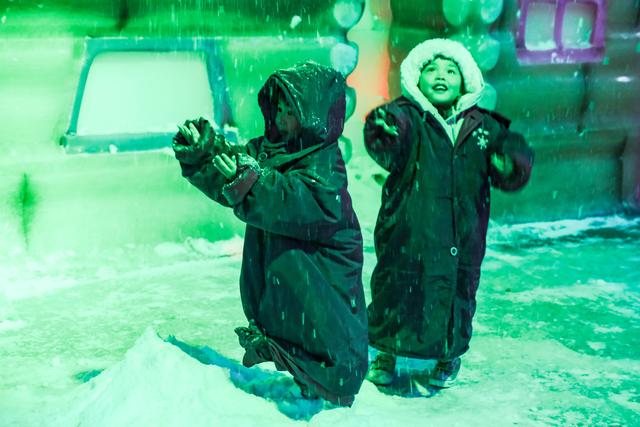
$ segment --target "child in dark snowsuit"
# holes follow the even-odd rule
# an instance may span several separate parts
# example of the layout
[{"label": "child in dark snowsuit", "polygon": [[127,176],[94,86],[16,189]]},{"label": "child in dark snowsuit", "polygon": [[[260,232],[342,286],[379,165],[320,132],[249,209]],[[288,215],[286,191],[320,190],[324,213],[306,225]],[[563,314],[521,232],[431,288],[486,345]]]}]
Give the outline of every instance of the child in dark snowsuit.
[{"label": "child in dark snowsuit", "polygon": [[534,154],[521,135],[508,130],[510,120],[476,106],[484,86],[483,77],[471,55],[460,43],[443,39],[433,39],[421,43],[411,51],[401,65],[401,83],[403,96],[372,111],[367,117],[364,132],[367,151],[389,174],[382,191],[382,203],[375,230],[375,247],[378,261],[371,279],[372,301],[368,308],[370,344],[381,351],[370,367],[367,379],[384,386],[392,382],[397,356],[439,360],[429,379],[429,385],[448,388],[456,378],[460,365],[460,356],[468,350],[476,304],[475,297],[479,282],[481,263],[485,253],[491,186],[507,191],[519,190],[529,179]]},{"label": "child in dark snowsuit", "polygon": [[250,326],[236,329],[240,343],[246,351],[242,364],[248,366],[272,360],[278,369],[290,371],[306,398],[321,397],[335,404],[350,406],[367,372],[367,321],[361,275],[363,261],[361,232],[347,189],[346,170],[337,141],[342,132],[345,116],[345,83],[343,77],[333,69],[310,62],[273,73],[259,92],[258,101],[265,120],[265,135],[248,142],[244,147],[231,147],[203,120],[187,123],[174,138],[174,149],[185,177],[208,196],[224,206],[232,207],[236,216],[246,224],[240,286],[243,309]]}]

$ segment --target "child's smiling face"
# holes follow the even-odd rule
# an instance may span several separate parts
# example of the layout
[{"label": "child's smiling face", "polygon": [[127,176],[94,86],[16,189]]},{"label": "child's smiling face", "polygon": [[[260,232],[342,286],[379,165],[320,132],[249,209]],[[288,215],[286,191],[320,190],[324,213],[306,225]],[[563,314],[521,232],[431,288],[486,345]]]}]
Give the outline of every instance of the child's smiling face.
[{"label": "child's smiling face", "polygon": [[428,100],[437,108],[441,109],[450,107],[454,104],[461,94],[462,86],[462,77],[459,69],[456,63],[452,60],[440,57],[437,57],[427,64],[422,71],[418,83],[418,87]]}]

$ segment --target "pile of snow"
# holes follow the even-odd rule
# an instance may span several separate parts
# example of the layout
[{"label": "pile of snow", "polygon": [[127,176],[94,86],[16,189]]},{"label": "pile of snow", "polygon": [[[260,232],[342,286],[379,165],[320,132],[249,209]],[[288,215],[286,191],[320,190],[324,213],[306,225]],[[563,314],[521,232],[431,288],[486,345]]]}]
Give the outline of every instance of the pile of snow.
[{"label": "pile of snow", "polygon": [[160,339],[152,329],[148,329],[128,352],[122,361],[85,384],[77,392],[77,398],[71,410],[53,423],[62,426],[125,426],[129,425],[150,426],[174,425],[203,426],[229,425],[229,420],[233,419],[233,426],[252,426],[258,423],[277,424],[287,420],[285,416],[271,408],[269,402],[238,389],[230,382],[229,374],[224,368],[203,365],[176,347]]},{"label": "pile of snow", "polygon": [[582,219],[573,219],[544,222],[536,222],[517,224],[509,224],[499,225],[492,222],[489,230],[488,237],[489,243],[500,243],[514,241],[521,239],[555,239],[570,236],[579,236],[584,233],[591,230],[602,230],[613,229],[618,230],[633,229],[640,225],[640,218],[630,218],[622,216],[608,216],[606,217],[590,217]]},{"label": "pile of snow", "polygon": [[[523,421],[523,412],[528,405],[526,401],[527,390],[517,386],[517,392],[510,386],[505,396],[495,390],[488,396],[478,393],[488,385],[476,386],[478,380],[469,370],[465,373],[471,377],[467,386],[435,394],[415,383],[400,396],[395,392],[388,394],[365,381],[352,408],[337,408],[318,400],[309,401],[299,398],[299,391],[288,375],[255,367],[247,370],[236,361],[225,358],[207,347],[196,348],[171,338],[163,340],[151,329],[147,329],[125,356],[123,360],[76,389],[70,407],[60,407],[58,414],[47,424],[55,426],[178,426],[329,426],[360,427],[364,425],[399,427],[425,422],[429,425],[493,425],[502,421],[509,424]],[[497,411],[490,405],[497,392],[501,397],[495,401],[509,400],[509,404]],[[490,381],[489,387],[506,384],[503,380],[496,384]],[[400,375],[408,379],[407,373],[400,368]]]},{"label": "pile of snow", "polygon": [[[310,401],[299,398],[299,390],[288,375],[258,368],[246,369],[236,361],[226,359],[210,349],[191,348],[191,353],[180,345],[189,346],[177,341],[172,344],[161,338],[149,327],[119,363],[95,377],[75,390],[71,408],[61,408],[61,414],[52,420],[51,425],[58,426],[244,426],[300,426],[300,420],[307,420],[310,425],[327,425],[356,426],[369,425],[381,416],[385,418],[385,426],[405,426],[408,421],[415,418],[415,414],[398,415],[394,407],[400,398],[382,395],[370,384],[366,382],[353,408],[337,408],[317,400]],[[219,365],[200,363],[204,357]]]}]

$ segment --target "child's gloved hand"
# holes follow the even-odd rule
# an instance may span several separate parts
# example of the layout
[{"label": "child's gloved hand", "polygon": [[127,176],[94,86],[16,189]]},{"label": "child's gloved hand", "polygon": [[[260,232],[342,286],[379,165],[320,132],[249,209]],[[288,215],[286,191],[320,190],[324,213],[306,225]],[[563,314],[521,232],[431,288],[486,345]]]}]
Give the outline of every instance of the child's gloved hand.
[{"label": "child's gloved hand", "polygon": [[205,139],[201,134],[200,129],[197,128],[194,121],[187,120],[183,125],[178,125],[179,132],[174,136],[172,145],[176,159],[182,163],[195,165],[200,164],[209,160],[213,157],[213,153],[205,151]]},{"label": "child's gloved hand", "polygon": [[234,179],[237,173],[238,169],[236,162],[236,156],[229,157],[226,153],[221,153],[220,155],[216,155],[213,159],[213,163],[216,168],[228,181]]},{"label": "child's gloved hand", "polygon": [[389,135],[393,136],[397,136],[399,135],[398,131],[397,126],[388,124],[390,121],[385,111],[381,108],[374,110],[373,115],[374,113],[374,124],[380,127],[383,131]]},{"label": "child's gloved hand", "polygon": [[194,121],[185,121],[184,125],[178,125],[179,131],[173,139],[173,148],[177,159],[181,162],[187,164],[199,164],[210,161],[213,157],[222,153],[231,153],[231,148],[222,134],[216,132],[208,121],[202,117]]},{"label": "child's gloved hand", "polygon": [[222,175],[230,181],[241,175],[245,170],[250,169],[257,171],[261,169],[257,160],[249,155],[240,153],[237,155],[228,156],[227,154],[223,153],[214,157],[213,162],[214,165]]},{"label": "child's gloved hand", "polygon": [[502,154],[494,153],[491,156],[491,163],[495,168],[501,175],[506,176],[510,175],[513,170],[513,161],[508,157]]}]

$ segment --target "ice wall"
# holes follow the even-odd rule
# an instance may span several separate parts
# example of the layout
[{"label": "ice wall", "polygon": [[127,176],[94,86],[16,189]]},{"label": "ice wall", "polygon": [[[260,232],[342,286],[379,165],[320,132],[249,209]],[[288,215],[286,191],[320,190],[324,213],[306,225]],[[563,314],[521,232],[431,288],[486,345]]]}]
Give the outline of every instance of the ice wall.
[{"label": "ice wall", "polygon": [[[640,204],[640,102],[639,20],[640,6],[636,0],[557,2],[502,0],[325,0],[321,1],[193,0],[183,2],[128,0],[97,1],[28,0],[4,2],[0,7],[0,125],[2,129],[0,168],[0,249],[92,248],[112,243],[177,240],[187,237],[228,238],[244,229],[228,210],[218,208],[183,180],[171,152],[140,152],[93,155],[68,155],[58,144],[68,128],[85,56],[86,38],[189,40],[205,37],[218,39],[229,107],[226,124],[237,127],[242,139],[260,134],[263,126],[256,100],[257,91],[271,71],[310,58],[348,73],[350,115],[342,143],[348,156],[351,187],[359,215],[368,225],[375,217],[383,173],[367,156],[362,146],[363,117],[370,109],[398,95],[398,66],[408,51],[419,42],[429,37],[451,37],[464,43],[474,55],[491,86],[482,104],[513,119],[513,128],[526,134],[537,152],[531,185],[516,195],[493,194],[492,218],[503,221],[543,220],[604,214],[625,209],[634,213]],[[556,29],[561,28],[559,41],[581,51],[570,56],[549,52],[547,62],[537,60],[549,46],[557,48]],[[554,5],[563,3],[569,10],[562,22],[550,24]],[[602,29],[602,46],[595,46],[592,39]],[[581,57],[582,49],[595,48],[595,54]]]},{"label": "ice wall", "polygon": [[411,48],[424,39],[434,37],[449,37],[460,41],[467,46],[478,63],[492,89],[484,103],[513,120],[513,128],[524,133],[535,148],[536,160],[530,185],[521,193],[514,196],[494,193],[493,218],[538,219],[554,219],[611,213],[625,209],[636,213],[640,207],[640,102],[640,35],[639,28],[640,4],[633,0],[586,0],[582,2],[525,0],[443,0],[428,2],[409,0],[391,0],[393,19],[389,38],[391,63],[389,81],[391,95],[399,95],[399,65]]},{"label": "ice wall", "polygon": [[[98,1],[62,0],[34,1],[4,2],[0,8],[0,89],[3,101],[0,107],[0,122],[3,132],[0,148],[5,155],[0,159],[0,230],[3,234],[0,250],[31,251],[71,248],[87,250],[112,244],[183,239],[187,237],[227,238],[242,232],[243,227],[228,210],[217,207],[181,178],[178,166],[170,150],[92,155],[68,155],[58,143],[68,130],[82,70],[86,63],[86,39],[121,38],[136,40],[158,39],[165,42],[215,38],[219,46],[230,110],[221,124],[237,127],[242,139],[261,134],[263,125],[256,99],[258,90],[268,75],[276,69],[309,59],[332,66],[348,75],[356,65],[357,49],[346,37],[346,33],[361,17],[365,0],[289,1],[260,1],[212,0],[183,2],[127,0]],[[124,84],[112,84],[103,91],[111,99],[126,98]],[[129,120],[113,129],[114,134],[125,133],[137,128]],[[173,83],[177,88],[190,86],[189,77],[177,75]],[[104,135],[107,131],[93,117],[90,128]],[[348,95],[350,115],[355,107],[355,92],[350,89]],[[97,111],[104,106],[94,100],[83,107]],[[154,125],[141,116],[139,121],[152,130]]]}]

